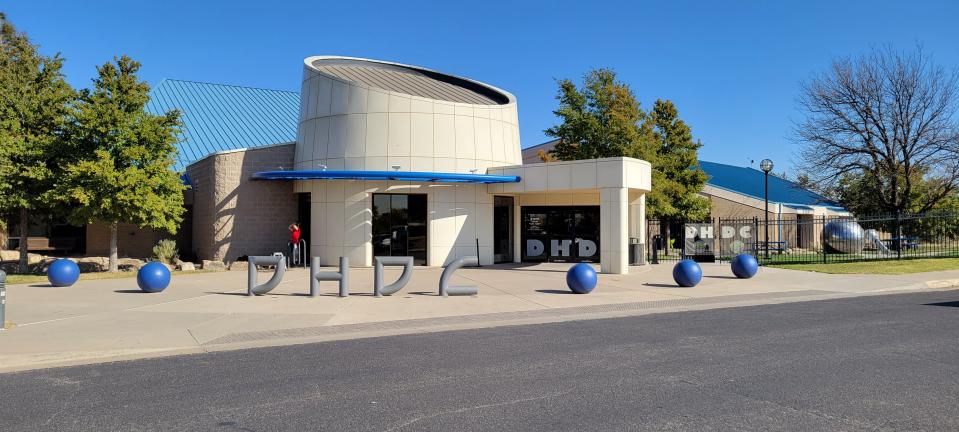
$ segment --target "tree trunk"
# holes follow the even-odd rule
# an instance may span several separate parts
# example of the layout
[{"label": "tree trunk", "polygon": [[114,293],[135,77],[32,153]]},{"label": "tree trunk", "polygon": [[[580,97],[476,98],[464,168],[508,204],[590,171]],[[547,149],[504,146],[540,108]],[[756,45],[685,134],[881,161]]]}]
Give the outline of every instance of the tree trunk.
[{"label": "tree trunk", "polygon": [[20,208],[20,218],[19,263],[18,267],[21,274],[26,274],[29,272],[28,259],[28,246],[27,242],[29,230],[28,229],[29,225],[28,218],[29,214],[27,208]]},{"label": "tree trunk", "polygon": [[116,222],[112,222],[110,226],[110,244],[109,267],[109,272],[118,272],[118,246],[117,248],[118,227]]},{"label": "tree trunk", "polygon": [[0,250],[6,250],[8,243],[8,227],[5,220],[0,220]]}]

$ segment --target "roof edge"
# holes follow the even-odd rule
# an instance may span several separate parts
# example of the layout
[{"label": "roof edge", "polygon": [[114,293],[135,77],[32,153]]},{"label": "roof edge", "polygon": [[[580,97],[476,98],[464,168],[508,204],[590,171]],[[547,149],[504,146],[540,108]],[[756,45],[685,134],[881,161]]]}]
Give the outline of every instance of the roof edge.
[{"label": "roof edge", "polygon": [[[321,55],[317,56],[309,56],[304,59],[304,65],[315,73],[320,74],[331,79],[341,81],[342,79],[319,71],[312,63],[319,60],[343,60],[367,62],[412,69],[445,76],[460,80],[466,81],[493,91],[499,93],[507,98],[507,103],[497,105],[515,105],[517,101],[515,96],[511,93],[505,90],[495,86],[465,77],[414,65],[367,58],[346,56],[326,55]],[[382,89],[385,91],[392,91],[387,89]]]},{"label": "roof edge", "polygon": [[295,145],[295,141],[292,142],[278,143],[259,146],[224,150],[213,152],[206,155],[184,166],[182,171],[185,172],[190,167],[212,157],[228,154],[248,151],[253,150],[257,150],[282,146]]}]

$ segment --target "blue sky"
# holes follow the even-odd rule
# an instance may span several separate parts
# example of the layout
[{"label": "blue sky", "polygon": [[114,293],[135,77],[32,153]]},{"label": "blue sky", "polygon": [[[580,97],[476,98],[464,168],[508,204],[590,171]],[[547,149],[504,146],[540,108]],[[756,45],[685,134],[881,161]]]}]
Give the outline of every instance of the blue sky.
[{"label": "blue sky", "polygon": [[789,140],[792,122],[799,119],[795,103],[799,82],[826,68],[833,58],[867,52],[872,46],[888,44],[906,50],[920,44],[948,69],[959,68],[959,1],[659,1],[653,2],[479,1],[288,2],[282,1],[5,1],[0,1],[0,8],[47,53],[60,52],[66,59],[65,73],[75,87],[88,87],[95,66],[123,53],[143,62],[142,76],[151,83],[172,78],[298,91],[303,58],[311,55],[332,54],[377,58],[423,66],[480,80],[511,91],[518,97],[522,145],[529,147],[547,140],[542,131],[555,123],[555,78],[579,79],[589,68],[611,67],[632,87],[645,108],[658,98],[672,99],[703,144],[700,159],[745,166],[768,156],[792,176],[795,147]]}]

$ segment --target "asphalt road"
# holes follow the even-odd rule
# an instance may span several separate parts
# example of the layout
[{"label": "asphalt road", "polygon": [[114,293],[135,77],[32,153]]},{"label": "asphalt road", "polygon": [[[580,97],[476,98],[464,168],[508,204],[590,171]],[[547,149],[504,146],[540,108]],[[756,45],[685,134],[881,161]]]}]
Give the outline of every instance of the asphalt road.
[{"label": "asphalt road", "polygon": [[0,431],[67,430],[215,430],[219,431],[326,430],[556,431],[641,430],[959,430],[959,290],[752,307],[346,341],[125,362],[0,375]]}]

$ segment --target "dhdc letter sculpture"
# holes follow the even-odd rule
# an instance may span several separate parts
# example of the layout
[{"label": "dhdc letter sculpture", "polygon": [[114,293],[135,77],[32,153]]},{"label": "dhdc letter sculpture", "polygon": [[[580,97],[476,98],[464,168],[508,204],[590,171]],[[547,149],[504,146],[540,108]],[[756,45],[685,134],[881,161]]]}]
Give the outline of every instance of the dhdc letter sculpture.
[{"label": "dhdc letter sculpture", "polygon": [[[374,296],[379,297],[391,295],[401,290],[411,280],[413,269],[413,257],[374,257]],[[286,268],[285,257],[281,255],[273,256],[250,256],[248,272],[248,296],[268,294],[282,281]],[[339,285],[338,297],[347,297],[349,293],[349,261],[347,257],[339,257],[339,272],[320,272],[320,257],[313,257],[310,268],[310,297],[319,297],[319,281],[337,281]],[[453,261],[443,270],[439,282],[439,295],[445,297],[451,296],[474,295],[478,294],[478,288],[472,285],[450,286],[449,282],[454,272],[464,266],[477,266],[479,262],[477,256],[468,256]],[[384,286],[383,275],[386,266],[403,266],[403,272],[395,282]],[[257,266],[275,266],[274,274],[268,281],[262,284],[257,284]]]}]

